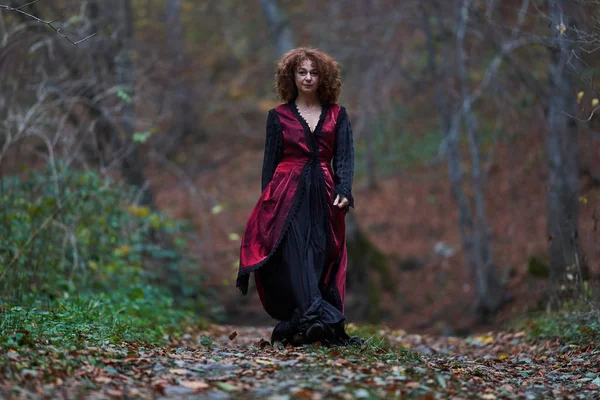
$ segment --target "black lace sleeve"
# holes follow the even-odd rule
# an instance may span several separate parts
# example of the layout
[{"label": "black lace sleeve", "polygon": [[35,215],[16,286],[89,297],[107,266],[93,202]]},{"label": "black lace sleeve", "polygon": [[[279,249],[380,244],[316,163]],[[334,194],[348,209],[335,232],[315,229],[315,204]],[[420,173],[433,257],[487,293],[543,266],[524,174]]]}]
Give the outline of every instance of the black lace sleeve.
[{"label": "black lace sleeve", "polygon": [[283,155],[283,141],[281,125],[276,111],[273,109],[269,111],[266,127],[266,134],[261,183],[261,191],[264,191],[265,188],[271,180],[273,176],[277,166]]},{"label": "black lace sleeve", "polygon": [[342,107],[338,117],[336,135],[335,140],[333,165],[334,171],[335,195],[339,194],[349,200],[349,206],[354,207],[354,200],[352,194],[352,187],[354,171],[354,149],[351,125],[345,108]]}]

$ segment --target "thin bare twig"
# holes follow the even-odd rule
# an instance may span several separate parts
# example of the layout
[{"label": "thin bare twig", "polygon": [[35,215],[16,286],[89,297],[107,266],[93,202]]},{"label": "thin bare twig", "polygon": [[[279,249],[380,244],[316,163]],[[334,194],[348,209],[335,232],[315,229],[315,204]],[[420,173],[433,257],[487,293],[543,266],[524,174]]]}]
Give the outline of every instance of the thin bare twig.
[{"label": "thin bare twig", "polygon": [[30,5],[32,5],[39,2],[40,1],[42,0],[35,0],[33,1],[32,1],[21,6],[16,8],[17,10],[20,9],[24,8]]},{"label": "thin bare twig", "polygon": [[592,110],[588,118],[584,119],[581,119],[574,116],[568,113],[563,110],[562,113],[578,121],[579,122],[589,122],[597,111],[600,110],[600,106],[598,106]]},{"label": "thin bare twig", "polygon": [[87,40],[96,35],[95,32],[88,36],[80,40],[76,41],[71,40],[67,35],[62,33],[60,28],[56,27],[52,24],[58,21],[64,17],[64,15],[57,18],[51,21],[47,21],[37,17],[30,13],[23,11],[22,9],[27,6],[37,3],[42,0],[35,0],[33,1],[18,7],[13,7],[6,5],[0,5],[0,10],[5,10],[19,13],[38,22],[46,25],[56,32],[59,36],[63,37],[75,46],[84,41]]}]

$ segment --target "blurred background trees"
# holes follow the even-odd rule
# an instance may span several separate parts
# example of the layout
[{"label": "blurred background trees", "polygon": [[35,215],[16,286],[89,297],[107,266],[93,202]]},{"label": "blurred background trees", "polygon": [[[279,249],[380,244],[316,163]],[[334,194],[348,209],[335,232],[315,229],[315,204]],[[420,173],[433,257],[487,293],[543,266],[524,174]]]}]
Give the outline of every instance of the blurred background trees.
[{"label": "blurred background trees", "polygon": [[[170,296],[208,315],[219,309],[233,322],[265,321],[256,297],[240,298],[234,289],[240,233],[257,198],[266,112],[278,104],[273,88],[274,64],[283,52],[294,46],[320,47],[341,63],[344,83],[341,103],[348,108],[355,134],[357,207],[349,216],[350,265],[347,311],[349,320],[366,319],[413,329],[453,332],[502,321],[536,307],[582,300],[593,305],[598,271],[597,210],[599,195],[596,71],[599,43],[598,8],[593,1],[492,0],[414,1],[330,1],[318,7],[311,1],[264,0],[240,1],[143,0],[41,0],[19,9],[49,22],[62,15],[53,25],[74,40],[90,37],[76,45],[26,14],[0,8],[0,165],[2,198],[0,272],[4,276],[3,303],[23,302],[23,294],[56,295],[65,291],[105,290],[130,282],[130,268],[150,287],[164,285]],[[13,0],[6,6],[23,6]]]}]

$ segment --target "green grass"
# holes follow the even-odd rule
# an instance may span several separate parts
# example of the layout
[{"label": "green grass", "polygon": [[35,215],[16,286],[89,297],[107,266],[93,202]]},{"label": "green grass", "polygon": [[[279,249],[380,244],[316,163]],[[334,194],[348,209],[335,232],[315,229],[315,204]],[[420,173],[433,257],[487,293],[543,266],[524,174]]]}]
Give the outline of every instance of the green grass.
[{"label": "green grass", "polygon": [[28,306],[4,306],[0,311],[0,345],[4,347],[17,348],[24,346],[31,346],[37,343],[51,344],[65,348],[83,348],[89,346],[116,344],[124,342],[152,343],[165,342],[165,335],[177,335],[184,326],[204,324],[202,320],[189,311],[174,308],[172,298],[159,289],[147,285],[143,286],[137,285],[126,291],[118,291],[111,293],[91,293],[79,296],[70,295],[44,303],[31,299]]},{"label": "green grass", "polygon": [[420,362],[421,358],[419,353],[413,350],[393,345],[386,336],[381,333],[385,331],[383,327],[376,325],[356,325],[352,324],[347,327],[347,333],[351,336],[357,336],[365,340],[364,346],[352,346],[341,348],[342,353],[349,356],[353,355],[357,355],[378,361],[397,360],[401,362],[416,363]]},{"label": "green grass", "polygon": [[510,328],[526,331],[530,339],[558,339],[565,343],[585,345],[600,342],[600,312],[587,306],[575,306],[556,312],[540,312],[518,320],[510,324]]}]

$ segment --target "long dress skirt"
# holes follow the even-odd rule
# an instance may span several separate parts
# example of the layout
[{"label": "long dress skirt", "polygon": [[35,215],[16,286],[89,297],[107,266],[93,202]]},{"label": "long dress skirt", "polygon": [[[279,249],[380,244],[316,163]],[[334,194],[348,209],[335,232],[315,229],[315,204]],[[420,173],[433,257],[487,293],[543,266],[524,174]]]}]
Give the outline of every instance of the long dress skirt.
[{"label": "long dress skirt", "polygon": [[344,326],[345,317],[342,312],[322,297],[322,290],[324,277],[323,273],[327,258],[327,238],[325,209],[319,184],[317,171],[313,170],[305,179],[306,188],[303,198],[286,234],[277,250],[267,264],[257,271],[258,277],[264,290],[265,298],[265,308],[269,315],[280,321],[274,329],[272,338],[286,338],[289,342],[296,333],[304,333],[315,321],[327,325],[333,333],[332,343],[337,344],[345,343],[351,338],[345,333]]}]

